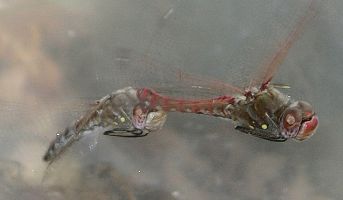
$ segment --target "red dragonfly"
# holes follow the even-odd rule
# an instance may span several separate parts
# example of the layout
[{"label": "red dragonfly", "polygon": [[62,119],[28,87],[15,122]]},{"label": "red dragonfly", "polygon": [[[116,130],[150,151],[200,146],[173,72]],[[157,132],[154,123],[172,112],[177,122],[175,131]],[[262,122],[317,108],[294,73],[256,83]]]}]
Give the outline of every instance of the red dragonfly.
[{"label": "red dragonfly", "polygon": [[[305,101],[295,101],[277,89],[284,86],[271,83],[279,65],[285,58],[289,50],[301,33],[305,24],[314,16],[315,12],[313,0],[311,2],[305,15],[300,19],[281,46],[276,52],[269,63],[265,66],[262,74],[252,82],[250,87],[243,89],[227,84],[223,84],[227,90],[231,91],[229,94],[207,99],[179,99],[166,96],[150,88],[139,88],[129,87],[118,90],[98,100],[92,108],[78,120],[63,131],[58,133],[56,137],[51,143],[46,153],[43,158],[46,161],[52,161],[63,152],[66,148],[86,134],[96,129],[105,135],[111,136],[128,137],[143,137],[153,131],[157,131],[163,127],[168,112],[176,112],[200,114],[223,118],[232,120],[237,130],[263,139],[278,142],[283,142],[290,138],[300,141],[304,140],[312,136],[315,132],[318,126],[318,118],[310,104]],[[183,73],[179,73],[182,77],[190,75]]]}]

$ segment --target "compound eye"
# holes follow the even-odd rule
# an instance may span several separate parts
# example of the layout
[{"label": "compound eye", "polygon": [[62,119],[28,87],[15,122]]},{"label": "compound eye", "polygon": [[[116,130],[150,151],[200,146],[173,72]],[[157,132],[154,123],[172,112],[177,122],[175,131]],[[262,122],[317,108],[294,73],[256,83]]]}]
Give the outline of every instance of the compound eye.
[{"label": "compound eye", "polygon": [[302,111],[302,116],[303,120],[304,120],[312,118],[313,114],[314,115],[313,107],[308,103],[304,101],[299,101],[298,104],[299,109]]}]

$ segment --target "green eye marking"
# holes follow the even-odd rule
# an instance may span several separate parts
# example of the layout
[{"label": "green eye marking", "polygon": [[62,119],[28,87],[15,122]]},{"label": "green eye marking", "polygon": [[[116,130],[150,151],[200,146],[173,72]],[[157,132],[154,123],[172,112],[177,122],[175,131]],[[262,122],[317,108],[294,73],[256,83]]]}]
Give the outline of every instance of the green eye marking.
[{"label": "green eye marking", "polygon": [[120,121],[123,123],[127,120],[123,117],[120,117]]},{"label": "green eye marking", "polygon": [[265,124],[263,124],[262,123],[261,128],[265,130],[266,129],[269,127]]}]

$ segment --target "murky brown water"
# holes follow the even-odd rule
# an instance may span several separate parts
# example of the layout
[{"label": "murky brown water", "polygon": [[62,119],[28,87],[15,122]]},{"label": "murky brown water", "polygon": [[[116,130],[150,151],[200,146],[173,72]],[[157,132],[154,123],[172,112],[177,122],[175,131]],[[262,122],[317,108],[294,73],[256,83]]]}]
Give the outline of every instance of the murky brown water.
[{"label": "murky brown water", "polygon": [[[229,122],[204,116],[180,114],[171,114],[164,129],[143,138],[131,139],[101,136],[86,138],[73,145],[60,159],[48,168],[42,157],[50,141],[57,132],[79,116],[89,103],[117,89],[131,85],[157,85],[172,86],[173,78],[169,78],[170,67],[181,68],[192,74],[199,74],[239,85],[246,84],[249,79],[270,57],[301,15],[305,12],[308,1],[253,0],[207,1],[156,0],[138,1],[26,1],[18,0],[13,2],[0,0],[0,199],[249,199],[312,199],[316,200],[339,199],[342,195],[343,176],[342,119],[342,55],[343,17],[339,12],[343,6],[339,0],[318,2],[318,14],[305,28],[301,38],[297,41],[279,70],[274,82],[288,83],[292,88],[287,92],[294,97],[310,101],[316,109],[320,120],[320,126],[315,136],[309,140],[301,143],[290,141],[283,143],[272,143],[238,133]],[[147,55],[162,65],[157,67],[150,65],[150,60],[130,63],[124,59],[133,60],[139,55]]]}]

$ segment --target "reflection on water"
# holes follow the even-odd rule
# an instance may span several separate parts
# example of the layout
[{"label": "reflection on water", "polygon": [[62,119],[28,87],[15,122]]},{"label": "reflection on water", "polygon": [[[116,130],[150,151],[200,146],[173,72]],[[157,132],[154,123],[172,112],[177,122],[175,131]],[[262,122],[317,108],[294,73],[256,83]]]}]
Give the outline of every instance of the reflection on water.
[{"label": "reflection on water", "polygon": [[[74,145],[59,159],[49,166],[42,161],[42,157],[55,133],[65,127],[82,113],[91,102],[113,91],[129,85],[158,85],[171,86],[170,66],[206,76],[212,76],[229,83],[244,84],[269,57],[308,5],[308,1],[265,0],[261,1],[237,0],[209,2],[205,1],[183,1],[165,0],[97,2],[93,1],[48,1],[0,1],[0,150],[0,199],[317,199],[339,199],[343,194],[341,190],[343,161],[340,155],[343,151],[341,143],[341,89],[342,83],[341,53],[343,32],[339,25],[343,19],[338,11],[343,5],[340,1],[318,2],[319,12],[313,21],[308,24],[300,40],[296,42],[285,62],[281,67],[274,82],[290,83],[289,95],[312,102],[318,112],[321,123],[316,135],[308,141],[301,143],[290,141],[282,144],[259,140],[236,132],[228,122],[203,116],[176,114],[170,115],[165,128],[144,138],[132,139],[100,136],[96,135],[79,141]],[[154,67],[148,58],[141,62],[130,62],[137,54],[147,55],[163,64]]]}]

